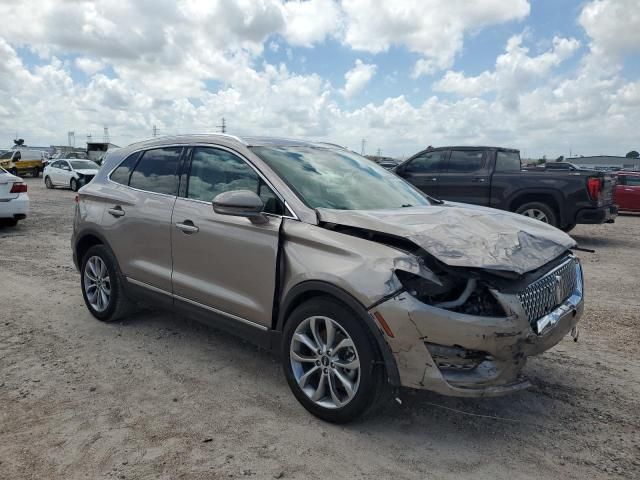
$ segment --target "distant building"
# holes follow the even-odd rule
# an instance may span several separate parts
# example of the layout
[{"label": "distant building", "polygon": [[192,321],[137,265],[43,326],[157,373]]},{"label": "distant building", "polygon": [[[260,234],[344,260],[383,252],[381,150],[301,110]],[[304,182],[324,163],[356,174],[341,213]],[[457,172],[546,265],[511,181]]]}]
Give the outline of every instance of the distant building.
[{"label": "distant building", "polygon": [[117,148],[121,148],[114,144],[106,142],[87,142],[87,148],[86,150],[88,158],[93,160],[97,159],[103,155],[103,153],[110,149]]},{"label": "distant building", "polygon": [[68,154],[74,152],[81,153],[79,152],[86,153],[86,148],[68,146],[66,145],[51,145],[51,150],[52,148],[54,155],[55,153],[59,153]]},{"label": "distant building", "polygon": [[634,159],[618,156],[613,156],[601,155],[599,156],[569,157],[564,160],[567,162],[572,163],[580,167],[607,170],[613,170],[628,169],[638,171],[640,171],[640,159]]}]

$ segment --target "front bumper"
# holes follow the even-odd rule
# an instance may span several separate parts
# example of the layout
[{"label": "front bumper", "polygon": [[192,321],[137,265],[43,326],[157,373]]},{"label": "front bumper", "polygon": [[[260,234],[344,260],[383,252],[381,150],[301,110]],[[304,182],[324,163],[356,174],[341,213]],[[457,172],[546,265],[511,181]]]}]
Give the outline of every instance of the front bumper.
[{"label": "front bumper", "polygon": [[576,215],[576,224],[590,224],[613,223],[618,214],[618,207],[615,205],[610,205],[606,206],[593,208],[585,208],[578,211]]},{"label": "front bumper", "polygon": [[[375,307],[371,312],[375,318],[381,315],[393,336],[385,335],[396,360],[402,386],[431,390],[445,395],[475,397],[503,395],[529,387],[531,383],[520,373],[528,357],[545,351],[554,346],[575,327],[583,312],[582,270],[577,262],[579,282],[572,294],[551,312],[540,319],[532,326],[516,294],[494,293],[507,313],[508,317],[487,317],[463,314],[437,308],[423,303],[407,293],[402,293]],[[458,360],[451,363],[446,359],[447,355]],[[540,335],[533,329],[540,328]]]}]

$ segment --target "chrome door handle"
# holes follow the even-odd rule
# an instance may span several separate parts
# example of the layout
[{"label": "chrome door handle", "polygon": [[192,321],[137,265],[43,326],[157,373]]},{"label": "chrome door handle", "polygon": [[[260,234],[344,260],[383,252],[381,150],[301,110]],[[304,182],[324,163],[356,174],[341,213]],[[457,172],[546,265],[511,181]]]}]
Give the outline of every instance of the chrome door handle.
[{"label": "chrome door handle", "polygon": [[434,177],[430,179],[433,183],[434,182],[438,180],[437,177]]},{"label": "chrome door handle", "polygon": [[108,209],[108,213],[113,216],[116,217],[121,217],[125,215],[125,211],[119,206],[115,206],[115,207]]},{"label": "chrome door handle", "polygon": [[487,180],[483,177],[473,177],[472,180],[474,182],[484,182]]},{"label": "chrome door handle", "polygon": [[199,227],[195,226],[191,221],[186,220],[184,223],[177,223],[175,224],[176,228],[177,228],[187,234],[197,233],[199,231]]}]

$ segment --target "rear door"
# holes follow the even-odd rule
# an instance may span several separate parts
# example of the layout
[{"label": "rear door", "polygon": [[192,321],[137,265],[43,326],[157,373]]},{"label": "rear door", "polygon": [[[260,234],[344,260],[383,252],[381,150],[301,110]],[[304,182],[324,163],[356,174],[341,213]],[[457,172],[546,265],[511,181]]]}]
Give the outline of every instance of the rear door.
[{"label": "rear door", "polygon": [[481,149],[451,149],[445,171],[440,175],[439,184],[439,198],[446,200],[479,205],[488,205],[490,194],[490,174],[488,153]]},{"label": "rear door", "polygon": [[[253,167],[236,153],[221,147],[197,146],[191,152],[190,169],[185,189],[175,203],[172,219],[173,290],[176,299],[224,314],[238,320],[264,326],[270,326],[275,288],[279,230],[284,210],[284,205]],[[239,189],[255,191],[265,201],[265,213],[269,214],[269,222],[262,224],[254,224],[247,218],[216,214],[212,209],[212,199],[220,193]]]},{"label": "rear door", "polygon": [[117,254],[119,265],[123,273],[129,280],[146,287],[151,287],[170,293],[172,264],[171,255],[171,214],[177,194],[178,170],[183,147],[176,146],[150,149],[130,155],[114,170],[110,177],[112,187],[105,195],[106,210],[102,222],[101,229],[110,245]]},{"label": "rear door", "polygon": [[618,175],[618,184],[615,188],[615,199],[620,209],[640,211],[640,175]]},{"label": "rear door", "polygon": [[437,198],[440,197],[439,183],[440,175],[444,172],[448,150],[431,150],[423,152],[407,162],[400,169],[397,174],[427,194]]}]

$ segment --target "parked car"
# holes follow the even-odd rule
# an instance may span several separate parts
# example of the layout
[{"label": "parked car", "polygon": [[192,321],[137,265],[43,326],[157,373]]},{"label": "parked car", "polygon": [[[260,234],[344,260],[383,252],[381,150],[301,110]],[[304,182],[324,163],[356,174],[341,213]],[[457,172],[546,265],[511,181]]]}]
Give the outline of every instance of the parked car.
[{"label": "parked car", "polygon": [[194,135],[151,140],[114,151],[91,183],[81,189],[77,197],[72,244],[74,262],[79,270],[82,295],[91,314],[101,321],[115,321],[132,312],[134,301],[146,300],[241,335],[280,354],[286,379],[296,397],[311,413],[331,422],[346,422],[382,403],[399,386],[431,390],[451,396],[489,396],[518,391],[530,385],[520,373],[528,357],[549,349],[575,328],[583,310],[582,272],[579,260],[570,252],[576,243],[561,231],[536,220],[500,210],[434,200],[370,160],[342,148],[302,141],[269,138],[241,138],[224,135]]},{"label": "parked car", "polygon": [[395,169],[395,173],[431,196],[446,200],[486,206],[519,213],[536,219],[567,231],[579,224],[613,223],[617,215],[617,209],[613,202],[613,190],[616,180],[611,174],[590,170],[542,171],[522,170],[519,150],[494,147],[439,147],[425,150],[414,155]]},{"label": "parked car", "polygon": [[61,159],[63,160],[56,160],[45,168],[43,175],[46,188],[50,189],[59,186],[68,187],[75,191],[90,182],[94,177],[100,168],[95,162],[88,160]]},{"label": "parked car", "polygon": [[569,162],[547,162],[543,164],[543,168],[547,170],[580,170],[580,167],[576,166],[576,165]]},{"label": "parked car", "polygon": [[614,200],[620,210],[633,211],[640,212],[640,172],[619,172],[617,175],[617,183],[614,192]]},{"label": "parked car", "polygon": [[38,177],[40,173],[44,169],[43,163],[46,157],[44,152],[39,150],[23,149],[15,149],[0,155],[0,166],[14,175],[24,175],[28,174],[34,177]]},{"label": "parked car", "polygon": [[45,167],[50,164],[57,160],[62,159],[70,160],[71,159],[88,159],[87,153],[83,152],[58,152],[53,155],[45,160],[44,161],[44,165]]},{"label": "parked car", "polygon": [[19,177],[12,174],[0,167],[0,225],[6,225],[13,226],[17,225],[18,221],[26,218],[29,210],[29,198],[27,192],[27,184]]}]

